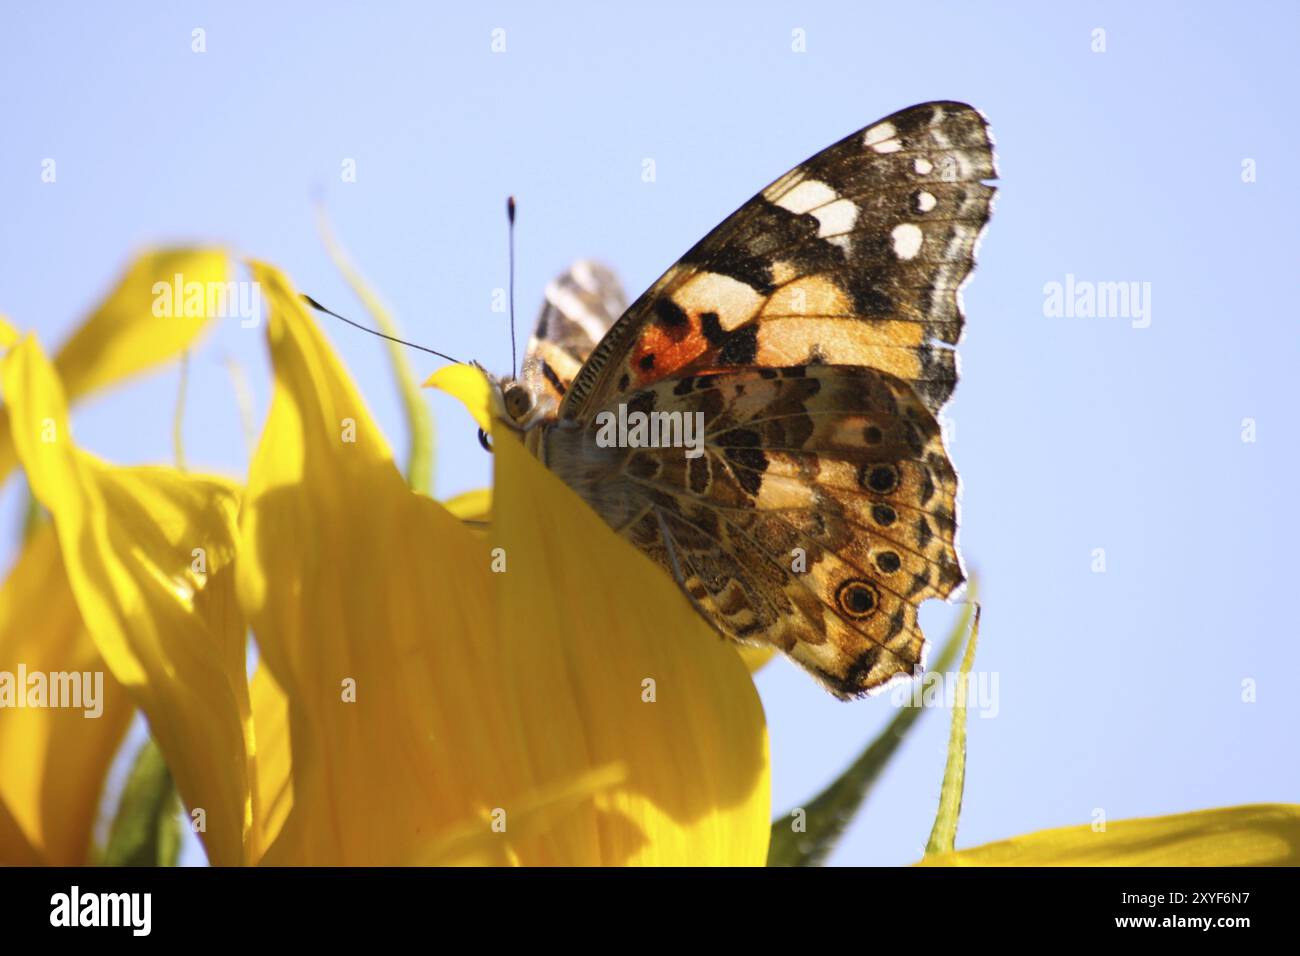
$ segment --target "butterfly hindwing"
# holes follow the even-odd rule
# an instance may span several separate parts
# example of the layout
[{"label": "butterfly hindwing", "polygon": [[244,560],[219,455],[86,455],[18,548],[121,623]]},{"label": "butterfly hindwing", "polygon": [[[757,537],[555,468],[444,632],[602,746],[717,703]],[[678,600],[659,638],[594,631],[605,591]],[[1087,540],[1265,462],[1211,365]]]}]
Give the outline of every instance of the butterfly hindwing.
[{"label": "butterfly hindwing", "polygon": [[702,454],[689,458],[680,447],[613,448],[604,460],[592,461],[570,451],[592,436],[551,435],[546,461],[620,532],[677,578],[699,610],[720,632],[741,642],[773,644],[809,669],[838,696],[854,696],[919,669],[924,644],[915,609],[926,598],[948,596],[963,580],[954,540],[956,477],[945,456],[937,424],[906,383],[886,373],[854,366],[810,366],[776,370],[750,369],[664,380],[631,396],[627,408],[670,422],[698,414],[704,426]]},{"label": "butterfly hindwing", "polygon": [[626,296],[617,278],[611,270],[599,263],[580,259],[548,285],[543,306],[526,352],[520,378],[535,396],[550,396],[558,404],[591,352],[627,307]]}]

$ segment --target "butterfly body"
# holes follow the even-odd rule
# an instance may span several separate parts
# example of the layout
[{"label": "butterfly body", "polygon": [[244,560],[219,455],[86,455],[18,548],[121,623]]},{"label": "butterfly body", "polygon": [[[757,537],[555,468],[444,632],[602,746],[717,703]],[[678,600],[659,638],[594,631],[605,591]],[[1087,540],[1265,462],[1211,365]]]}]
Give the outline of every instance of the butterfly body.
[{"label": "butterfly body", "polygon": [[989,214],[994,173],[991,138],[979,112],[960,103],[928,103],[901,111],[829,147],[769,186],[702,240],[628,308],[612,272],[582,261],[551,285],[519,379],[499,382],[508,423],[520,430],[530,451],[588,502],[608,524],[671,574],[703,617],[730,640],[778,647],[841,698],[860,696],[921,670],[925,644],[915,614],[921,600],[948,597],[965,580],[955,541],[957,482],[935,417],[957,382],[955,345],[963,325],[959,289],[972,268],[975,244]]}]

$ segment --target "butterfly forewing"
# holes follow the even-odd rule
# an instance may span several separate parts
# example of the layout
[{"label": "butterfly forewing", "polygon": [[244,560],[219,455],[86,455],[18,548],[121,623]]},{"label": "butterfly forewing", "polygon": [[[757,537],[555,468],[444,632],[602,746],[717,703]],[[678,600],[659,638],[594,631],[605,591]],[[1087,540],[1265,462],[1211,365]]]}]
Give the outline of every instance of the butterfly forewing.
[{"label": "butterfly forewing", "polygon": [[983,116],[965,104],[946,102],[913,106],[843,139],[774,182],[705,237],[633,304],[595,349],[567,393],[559,416],[583,420],[605,406],[611,396],[693,370],[753,365],[776,367],[798,364],[863,364],[907,380],[933,412],[950,396],[957,377],[952,348],[962,328],[959,288],[971,270],[977,238],[988,218],[994,189],[981,181],[995,176],[991,141]]}]

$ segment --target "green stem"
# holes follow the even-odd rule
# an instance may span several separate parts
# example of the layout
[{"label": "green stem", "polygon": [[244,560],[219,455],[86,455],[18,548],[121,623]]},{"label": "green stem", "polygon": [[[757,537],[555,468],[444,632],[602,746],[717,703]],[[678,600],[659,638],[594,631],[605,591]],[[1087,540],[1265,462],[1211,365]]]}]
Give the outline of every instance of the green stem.
[{"label": "green stem", "polygon": [[958,675],[946,764],[937,814],[926,849],[926,855],[951,852],[954,848],[964,789],[964,778],[966,751],[967,705],[969,675],[975,656],[980,620],[980,607],[976,602],[970,636]]},{"label": "green stem", "polygon": [[[414,491],[431,494],[434,471],[434,423],[411,368],[399,344],[385,340],[391,368],[396,377],[408,427],[407,481]],[[317,204],[317,225],[328,254],[352,290],[356,294],[381,330],[387,335],[398,336],[398,329],[388,310],[357,269],[335,237],[323,204]]]}]

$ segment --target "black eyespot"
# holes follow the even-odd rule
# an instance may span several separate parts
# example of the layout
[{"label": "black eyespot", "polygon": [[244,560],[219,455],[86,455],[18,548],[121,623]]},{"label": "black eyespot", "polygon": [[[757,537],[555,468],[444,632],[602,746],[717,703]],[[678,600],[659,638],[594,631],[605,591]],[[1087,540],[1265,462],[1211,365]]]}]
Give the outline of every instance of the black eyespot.
[{"label": "black eyespot", "polygon": [[845,614],[854,619],[861,619],[867,617],[876,609],[878,602],[878,593],[873,585],[863,579],[849,579],[839,586],[836,595],[837,604]]},{"label": "black eyespot", "polygon": [[898,554],[892,551],[886,551],[877,555],[875,559],[875,563],[880,570],[886,573],[893,573],[898,571],[902,565]]},{"label": "black eyespot", "polygon": [[859,470],[858,478],[860,485],[874,492],[882,494],[889,494],[897,488],[899,480],[898,470],[893,466],[886,464],[865,464]]},{"label": "black eyespot", "polygon": [[865,428],[864,433],[864,441],[870,445],[875,445],[880,443],[883,439],[883,433],[881,429],[873,424]]},{"label": "black eyespot", "polygon": [[896,521],[897,515],[893,508],[885,504],[875,504],[872,509],[872,516],[874,521],[881,526],[890,526]]}]

